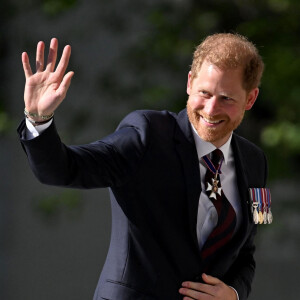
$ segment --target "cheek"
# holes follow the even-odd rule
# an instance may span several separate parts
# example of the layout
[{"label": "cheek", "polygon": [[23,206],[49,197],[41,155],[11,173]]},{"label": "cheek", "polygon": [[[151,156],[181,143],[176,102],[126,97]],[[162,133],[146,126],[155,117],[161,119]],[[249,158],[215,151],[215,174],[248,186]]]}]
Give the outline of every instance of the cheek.
[{"label": "cheek", "polygon": [[241,117],[244,113],[244,109],[241,107],[232,107],[232,108],[227,110],[227,115],[232,119],[237,119]]},{"label": "cheek", "polygon": [[189,97],[189,100],[188,100],[190,107],[194,110],[198,110],[203,108],[203,100],[202,102],[201,98],[197,97]]}]

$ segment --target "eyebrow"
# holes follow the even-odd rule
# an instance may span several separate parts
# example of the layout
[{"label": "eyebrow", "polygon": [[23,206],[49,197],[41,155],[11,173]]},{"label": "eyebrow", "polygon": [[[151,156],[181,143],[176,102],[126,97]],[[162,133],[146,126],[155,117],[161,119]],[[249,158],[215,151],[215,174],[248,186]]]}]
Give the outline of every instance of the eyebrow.
[{"label": "eyebrow", "polygon": [[[216,96],[221,97],[233,98],[235,97],[234,94],[230,94],[225,92],[221,92]],[[210,94],[212,94],[208,89],[204,88],[200,88],[199,87],[198,92],[206,92]]]},{"label": "eyebrow", "polygon": [[225,93],[221,92],[223,93],[218,94],[222,97],[234,98],[233,97],[233,96],[229,94]]}]

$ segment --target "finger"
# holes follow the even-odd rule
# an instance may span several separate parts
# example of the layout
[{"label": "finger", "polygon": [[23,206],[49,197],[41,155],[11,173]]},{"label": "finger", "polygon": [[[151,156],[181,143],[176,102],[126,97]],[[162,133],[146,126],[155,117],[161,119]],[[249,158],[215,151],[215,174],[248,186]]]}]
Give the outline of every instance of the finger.
[{"label": "finger", "polygon": [[37,45],[36,56],[36,72],[42,72],[44,68],[44,50],[45,46],[44,42],[40,41]]},{"label": "finger", "polygon": [[220,281],[218,278],[208,275],[204,273],[203,272],[202,277],[204,282],[211,285],[215,285],[221,283],[221,279]]},{"label": "finger", "polygon": [[182,285],[182,287],[186,288],[200,292],[204,294],[211,295],[213,295],[212,286],[208,284],[205,284],[197,282],[183,282]]},{"label": "finger", "polygon": [[57,75],[60,77],[62,77],[66,70],[68,65],[71,53],[71,46],[68,45],[64,48],[62,56],[56,69]]},{"label": "finger", "polygon": [[198,282],[194,282],[186,281],[188,282],[183,282],[182,285],[183,287],[196,290],[199,291],[203,291],[204,289],[205,284],[203,284]]},{"label": "finger", "polygon": [[22,60],[23,68],[25,76],[25,78],[27,78],[31,76],[32,74],[31,66],[30,65],[28,55],[26,52],[23,52],[22,55]]},{"label": "finger", "polygon": [[52,38],[50,43],[49,52],[48,56],[47,65],[46,69],[51,72],[54,70],[57,56],[58,40],[56,38]]},{"label": "finger", "polygon": [[58,94],[62,101],[64,99],[67,92],[71,83],[71,80],[74,74],[74,72],[70,71],[72,72],[68,72],[64,77],[59,87],[56,92]]},{"label": "finger", "polygon": [[184,299],[191,299],[204,300],[208,300],[212,299],[210,295],[203,293],[202,292],[187,288],[180,288],[179,291],[180,294],[187,297],[184,297]]}]

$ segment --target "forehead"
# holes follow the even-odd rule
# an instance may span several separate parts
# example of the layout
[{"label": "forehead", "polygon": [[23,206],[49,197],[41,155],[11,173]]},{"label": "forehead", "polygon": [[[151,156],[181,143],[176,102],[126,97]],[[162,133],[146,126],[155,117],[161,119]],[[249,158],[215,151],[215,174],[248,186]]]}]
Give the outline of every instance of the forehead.
[{"label": "forehead", "polygon": [[232,69],[222,69],[211,63],[207,61],[204,61],[195,78],[194,79],[195,86],[206,88],[210,88],[232,92],[239,92],[244,89],[242,86],[243,71],[241,67]]},{"label": "forehead", "polygon": [[199,73],[212,74],[217,74],[221,76],[224,74],[229,75],[233,75],[241,79],[242,79],[243,74],[243,70],[242,66],[235,67],[231,67],[219,66],[220,65],[214,63],[207,60],[206,61],[205,59],[198,70],[197,75],[201,74]]}]

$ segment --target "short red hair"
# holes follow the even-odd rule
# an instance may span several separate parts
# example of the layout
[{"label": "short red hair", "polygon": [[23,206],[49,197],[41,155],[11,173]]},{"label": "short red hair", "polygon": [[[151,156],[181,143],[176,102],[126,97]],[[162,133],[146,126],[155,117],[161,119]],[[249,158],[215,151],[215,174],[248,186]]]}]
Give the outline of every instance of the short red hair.
[{"label": "short red hair", "polygon": [[198,46],[197,46],[193,56],[193,60],[191,68],[192,81],[196,77],[204,61],[205,60],[221,69],[235,69],[241,67],[243,68],[243,88],[248,92],[260,85],[260,83],[264,68],[264,64],[255,45],[242,35],[229,33],[220,33],[218,34],[211,35],[204,39],[202,43]]}]

